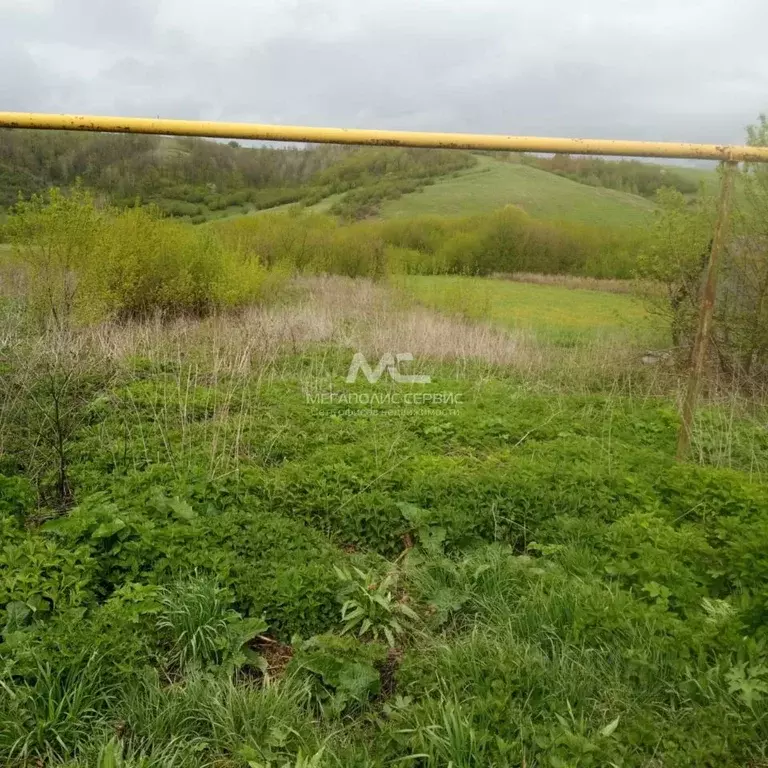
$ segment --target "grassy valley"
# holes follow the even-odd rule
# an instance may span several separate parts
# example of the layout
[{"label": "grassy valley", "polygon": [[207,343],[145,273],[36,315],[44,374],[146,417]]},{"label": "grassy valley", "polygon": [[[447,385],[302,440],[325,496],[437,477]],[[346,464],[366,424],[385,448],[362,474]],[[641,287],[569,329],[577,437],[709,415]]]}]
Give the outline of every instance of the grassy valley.
[{"label": "grassy valley", "polygon": [[[6,189],[28,198],[7,211],[0,262],[0,763],[11,768],[374,768],[733,767],[768,765],[768,405],[760,304],[739,291],[733,259],[718,304],[714,337],[733,357],[710,356],[688,459],[674,460],[694,314],[689,310],[711,228],[711,202],[676,187],[654,197],[596,184],[653,185],[659,173],[630,166],[598,167],[590,183],[497,157],[375,150],[258,150],[208,143],[122,144],[57,136],[50,145],[30,137],[4,152]],[[724,363],[748,360],[749,372]]]}]

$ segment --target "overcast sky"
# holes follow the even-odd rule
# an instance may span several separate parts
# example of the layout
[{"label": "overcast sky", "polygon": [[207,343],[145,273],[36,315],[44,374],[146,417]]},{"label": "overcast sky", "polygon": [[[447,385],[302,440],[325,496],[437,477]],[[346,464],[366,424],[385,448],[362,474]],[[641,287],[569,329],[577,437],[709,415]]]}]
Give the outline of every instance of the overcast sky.
[{"label": "overcast sky", "polygon": [[0,110],[68,112],[361,127],[741,143],[745,126],[768,107],[768,0],[365,0],[0,0]]}]

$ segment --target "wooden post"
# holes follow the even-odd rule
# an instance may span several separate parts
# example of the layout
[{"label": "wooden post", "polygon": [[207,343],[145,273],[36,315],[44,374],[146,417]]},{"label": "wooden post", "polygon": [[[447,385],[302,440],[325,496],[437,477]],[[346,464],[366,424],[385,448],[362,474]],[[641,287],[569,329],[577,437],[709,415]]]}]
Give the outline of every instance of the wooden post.
[{"label": "wooden post", "polygon": [[728,160],[724,166],[715,228],[701,301],[698,325],[692,352],[691,367],[685,398],[683,404],[681,425],[679,430],[677,448],[677,461],[684,461],[689,455],[693,425],[709,343],[709,339],[716,296],[719,265],[724,247],[729,222],[731,202],[735,171],[737,163]]}]

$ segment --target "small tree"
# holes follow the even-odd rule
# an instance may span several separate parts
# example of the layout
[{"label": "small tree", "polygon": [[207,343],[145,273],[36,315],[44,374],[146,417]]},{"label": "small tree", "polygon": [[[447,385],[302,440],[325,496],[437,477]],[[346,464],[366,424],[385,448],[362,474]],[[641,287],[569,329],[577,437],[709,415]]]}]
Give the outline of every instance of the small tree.
[{"label": "small tree", "polygon": [[[760,164],[746,164],[736,179],[734,209],[720,271],[710,346],[722,372],[733,377],[768,378],[768,168]],[[715,201],[702,187],[695,201],[689,202],[680,192],[670,189],[660,189],[657,198],[659,206],[650,246],[638,261],[641,275],[665,285],[665,299],[652,303],[655,308],[669,318],[674,344],[687,359],[695,336],[703,278],[708,262],[715,217]],[[758,125],[748,128],[748,142],[752,145],[768,145],[768,121],[761,115]]]},{"label": "small tree", "polygon": [[678,190],[664,187],[657,194],[657,210],[649,247],[638,257],[638,268],[641,276],[664,286],[664,294],[661,298],[652,292],[649,297],[652,308],[669,320],[673,344],[684,356],[689,353],[695,331],[702,277],[707,261],[714,219],[714,201],[702,188],[696,200],[690,204]]},{"label": "small tree", "polygon": [[99,393],[109,385],[110,371],[103,361],[94,359],[84,338],[71,331],[49,329],[46,333],[17,346],[7,352],[5,369],[0,370],[0,385],[5,393],[0,434],[0,459],[13,463],[35,481],[41,505],[63,510],[72,504],[74,491],[69,469],[73,443],[78,432],[88,421],[90,404]]},{"label": "small tree", "polygon": [[[739,198],[734,218],[735,235],[730,249],[721,290],[722,298],[723,330],[729,334],[725,340],[735,354],[731,365],[747,375],[768,373],[768,168],[763,164],[745,164],[741,177],[743,194]],[[758,124],[748,127],[748,144],[754,146],[768,146],[768,121],[765,115],[760,115]]]},{"label": "small tree", "polygon": [[102,214],[94,207],[92,195],[77,184],[67,195],[55,188],[44,194],[34,196],[28,201],[20,201],[15,207],[6,226],[15,253],[27,268],[29,304],[37,318],[44,325],[51,324],[57,330],[65,330],[71,327],[74,316],[81,303],[82,286],[78,276],[86,272],[86,267],[95,257],[95,252],[101,230]]}]

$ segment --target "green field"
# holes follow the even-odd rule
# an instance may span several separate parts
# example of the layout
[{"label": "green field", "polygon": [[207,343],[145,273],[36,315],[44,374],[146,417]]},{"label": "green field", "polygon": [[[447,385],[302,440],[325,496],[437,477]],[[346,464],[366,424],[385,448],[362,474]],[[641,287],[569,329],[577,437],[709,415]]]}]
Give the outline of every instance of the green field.
[{"label": "green field", "polygon": [[501,161],[482,157],[475,168],[438,181],[422,190],[382,204],[381,215],[386,218],[412,216],[427,214],[448,215],[466,215],[486,212],[511,204],[519,206],[534,217],[569,220],[600,225],[635,225],[647,223],[654,207],[652,202],[642,197],[600,187],[592,187],[519,163]]},{"label": "green field", "polygon": [[630,295],[515,282],[507,280],[450,276],[411,276],[399,284],[419,302],[438,310],[461,314],[472,319],[486,321],[507,327],[531,332],[540,339],[565,344],[593,340],[625,340],[637,345],[663,346],[666,340],[664,329],[641,301]]},{"label": "green field", "polygon": [[[260,324],[221,316],[214,324],[110,328],[65,355],[38,358],[40,341],[18,339],[4,350],[0,377],[4,422],[0,470],[0,713],[0,760],[10,766],[233,768],[333,768],[565,766],[756,766],[768,743],[764,627],[768,498],[764,480],[768,449],[762,425],[719,408],[704,409],[695,436],[697,463],[675,464],[673,456],[678,422],[673,400],[622,389],[616,381],[590,393],[532,393],[520,372],[466,362],[460,375],[452,364],[418,358],[433,380],[427,385],[344,383],[353,350],[337,340],[318,345],[298,329],[285,346],[268,341]],[[458,404],[420,408],[308,400],[315,391],[362,396],[452,393]],[[353,318],[339,310],[371,287],[349,281],[329,304],[312,296],[317,319],[338,324],[332,340],[353,332]],[[37,493],[54,493],[58,434],[63,434],[72,499],[64,506],[46,506]],[[529,321],[589,325],[580,315],[602,303],[574,291],[568,320],[525,304]],[[516,286],[498,285],[490,313],[507,318]],[[67,408],[67,427],[55,427],[52,402]],[[390,315],[372,313],[367,321],[380,329]],[[601,323],[609,321],[615,297],[606,297]],[[280,326],[292,323],[288,305],[274,319]],[[461,350],[460,325],[447,340]],[[561,292],[535,288],[551,302]],[[391,327],[409,326],[407,313]]]},{"label": "green field", "polygon": [[[632,291],[631,280],[587,278],[590,252],[560,232],[593,230],[542,223],[511,209],[469,219],[347,222],[324,216],[255,217],[203,227],[164,218],[152,209],[97,207],[82,188],[16,212],[13,230],[24,235],[19,259],[0,260],[0,766],[25,768],[760,768],[768,756],[768,403],[765,391],[707,375],[685,460],[675,459],[687,363],[677,349],[649,364],[643,350],[671,346],[665,326],[633,295],[583,287]],[[513,164],[483,161],[488,170],[447,179],[399,204],[464,185],[464,202],[472,183],[532,173],[538,202],[586,212],[602,196],[607,217],[648,216],[651,204]],[[528,284],[464,274],[522,274],[535,267]],[[629,253],[591,245],[614,268]],[[453,269],[452,276],[425,276],[431,263]]]}]

